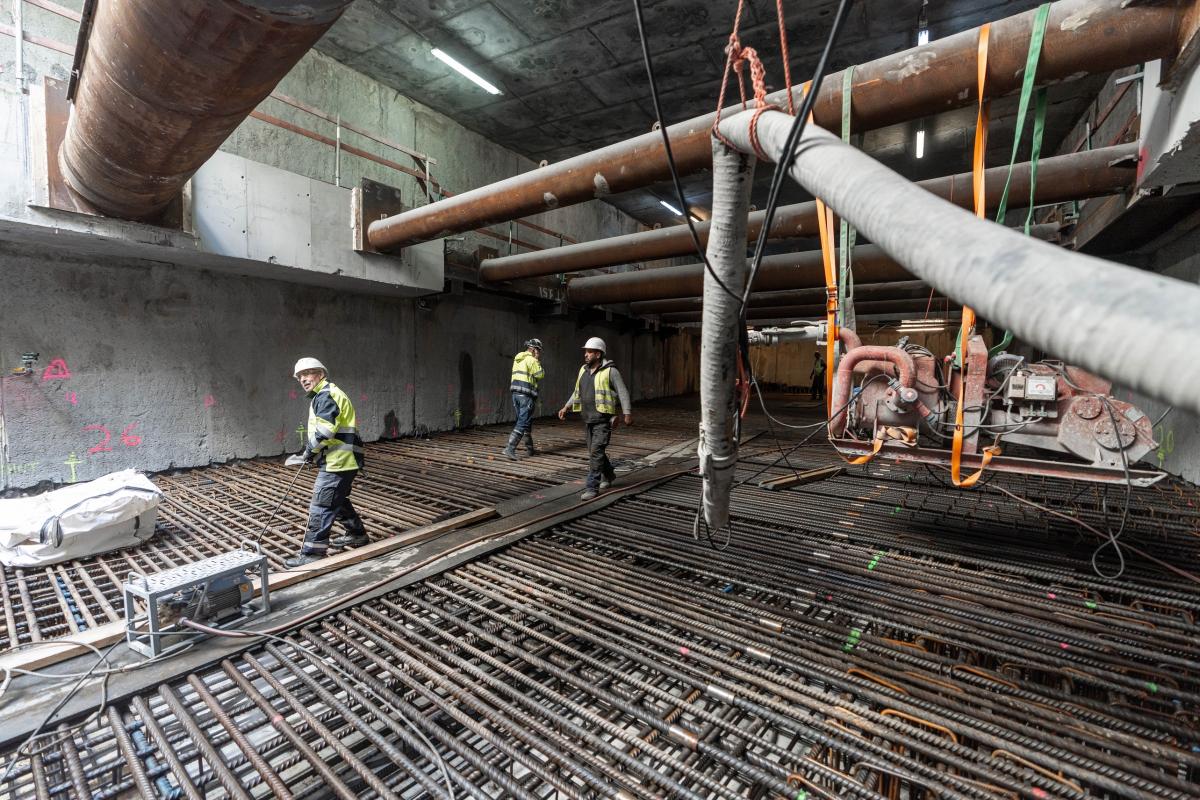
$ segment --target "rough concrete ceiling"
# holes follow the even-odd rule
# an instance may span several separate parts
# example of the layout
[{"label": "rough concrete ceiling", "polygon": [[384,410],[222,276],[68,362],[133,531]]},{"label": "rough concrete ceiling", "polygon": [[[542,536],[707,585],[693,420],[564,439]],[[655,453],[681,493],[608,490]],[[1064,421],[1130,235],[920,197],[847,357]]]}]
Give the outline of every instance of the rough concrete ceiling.
[{"label": "rough concrete ceiling", "polygon": [[[478,133],[532,159],[556,161],[648,131],[654,120],[631,3],[613,0],[357,0],[317,46],[320,51],[445,114]],[[711,111],[715,107],[736,0],[645,0],[645,17],[660,95],[668,124]],[[968,170],[974,114],[954,112],[925,121],[927,157],[916,160],[911,147],[918,122],[869,133],[859,146],[913,179]],[[832,60],[834,70],[912,47],[921,0],[896,0],[886,3],[857,0]],[[837,2],[815,0],[786,4],[793,81],[807,80],[815,66]],[[931,36],[936,39],[1038,6],[1036,0],[931,0],[928,11]],[[784,86],[774,2],[746,0],[740,39],[762,52],[770,91]],[[1043,152],[1052,153],[1097,92],[1100,82],[1090,79],[1053,87]],[[611,197],[608,201],[646,224],[680,222],[658,200],[674,201],[668,184]],[[989,164],[1006,162],[1011,152],[1015,97],[997,103],[990,132]],[[430,55],[431,46],[440,47],[502,89],[502,95],[490,95]],[[706,175],[687,180],[688,200],[706,209],[710,195]],[[784,202],[795,202],[805,196],[793,188]]]}]

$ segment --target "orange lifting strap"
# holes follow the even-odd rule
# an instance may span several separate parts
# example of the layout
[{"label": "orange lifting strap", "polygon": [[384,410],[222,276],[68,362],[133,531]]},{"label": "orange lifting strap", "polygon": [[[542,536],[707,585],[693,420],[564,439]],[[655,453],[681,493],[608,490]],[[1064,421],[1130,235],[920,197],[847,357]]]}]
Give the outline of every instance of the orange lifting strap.
[{"label": "orange lifting strap", "polygon": [[[951,478],[955,486],[966,488],[975,485],[992,458],[1000,452],[998,447],[984,448],[982,463],[978,471],[964,478],[960,477],[961,462],[964,433],[964,413],[968,342],[974,331],[975,313],[969,306],[963,306],[960,334],[960,374],[951,459]],[[978,107],[973,159],[973,183],[974,209],[977,216],[982,219],[986,217],[986,198],[984,173],[988,119],[988,104],[985,99],[985,90],[990,22],[980,27],[977,61],[978,85]]]}]

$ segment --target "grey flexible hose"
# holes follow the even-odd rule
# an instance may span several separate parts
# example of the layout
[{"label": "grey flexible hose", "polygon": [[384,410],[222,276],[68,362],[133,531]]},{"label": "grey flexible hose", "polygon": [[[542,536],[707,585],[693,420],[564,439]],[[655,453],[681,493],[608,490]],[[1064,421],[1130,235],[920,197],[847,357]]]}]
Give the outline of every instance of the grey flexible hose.
[{"label": "grey flexible hose", "polygon": [[[1135,390],[1178,407],[1200,412],[1200,286],[1070,251],[1034,239],[977,217],[935,197],[821,128],[806,127],[790,175],[919,278],[955,301],[969,305],[995,326],[1008,329],[1025,342]],[[767,110],[756,123],[760,145],[769,158],[778,159],[793,118]],[[720,131],[744,153],[753,153],[749,135],[750,111],[722,120]]]},{"label": "grey flexible hose", "polygon": [[[748,263],[746,259],[746,233],[753,177],[754,159],[733,151],[713,139],[713,214],[707,246],[707,257],[716,278],[706,270],[704,278],[704,302],[702,316],[700,390],[702,416],[698,452],[703,482],[703,515],[710,531],[718,531],[729,524],[729,503],[737,457],[736,427],[737,407],[734,385],[737,369],[740,310],[739,298],[748,280]],[[717,278],[737,296],[732,296],[718,285]]]}]

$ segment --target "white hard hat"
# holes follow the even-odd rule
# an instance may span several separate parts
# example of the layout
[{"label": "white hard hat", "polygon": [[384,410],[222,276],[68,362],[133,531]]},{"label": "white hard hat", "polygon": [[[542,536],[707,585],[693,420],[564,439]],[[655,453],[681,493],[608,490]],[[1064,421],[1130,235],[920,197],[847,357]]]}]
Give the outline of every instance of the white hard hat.
[{"label": "white hard hat", "polygon": [[312,357],[302,357],[296,363],[294,369],[294,377],[296,377],[303,371],[317,369],[327,373],[326,367],[317,359]]},{"label": "white hard hat", "polygon": [[600,337],[590,337],[583,346],[583,349],[597,350],[606,353],[607,349],[605,342]]}]

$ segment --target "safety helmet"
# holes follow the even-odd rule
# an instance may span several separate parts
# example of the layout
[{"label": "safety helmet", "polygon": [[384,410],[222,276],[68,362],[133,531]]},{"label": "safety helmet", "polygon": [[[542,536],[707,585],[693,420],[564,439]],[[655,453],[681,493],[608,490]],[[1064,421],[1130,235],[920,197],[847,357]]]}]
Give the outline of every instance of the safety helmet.
[{"label": "safety helmet", "polygon": [[297,377],[303,371],[317,369],[327,373],[325,366],[317,359],[311,357],[302,357],[296,363],[294,369],[294,377]]},{"label": "safety helmet", "polygon": [[590,337],[583,346],[583,349],[588,350],[597,350],[606,354],[607,347],[604,341],[598,337]]},{"label": "safety helmet", "polygon": [[524,346],[527,348],[534,348],[540,351],[543,349],[543,345],[540,339],[536,338],[531,338],[525,342]]}]

